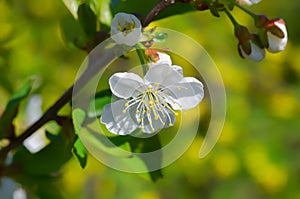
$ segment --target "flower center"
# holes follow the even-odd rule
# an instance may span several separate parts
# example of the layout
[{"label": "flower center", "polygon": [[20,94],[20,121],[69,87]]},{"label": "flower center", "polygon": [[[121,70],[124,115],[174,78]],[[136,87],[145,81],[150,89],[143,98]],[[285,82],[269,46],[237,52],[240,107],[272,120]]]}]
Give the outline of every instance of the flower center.
[{"label": "flower center", "polygon": [[133,30],[135,26],[135,24],[132,20],[132,22],[124,22],[126,23],[121,25],[120,23],[118,26],[118,30],[124,34],[125,36]]},{"label": "flower center", "polygon": [[125,104],[125,109],[123,109],[123,113],[126,113],[127,110],[133,108],[137,122],[139,123],[141,129],[144,129],[146,124],[150,125],[152,131],[154,132],[159,129],[155,129],[156,127],[152,122],[157,121],[164,126],[166,125],[166,121],[168,121],[168,126],[173,126],[174,124],[171,117],[172,113],[176,116],[179,114],[173,110],[173,109],[169,103],[172,103],[182,107],[182,105],[176,101],[174,99],[164,92],[165,88],[160,87],[160,85],[156,83],[157,84],[149,85],[147,89],[137,97],[130,100]]}]

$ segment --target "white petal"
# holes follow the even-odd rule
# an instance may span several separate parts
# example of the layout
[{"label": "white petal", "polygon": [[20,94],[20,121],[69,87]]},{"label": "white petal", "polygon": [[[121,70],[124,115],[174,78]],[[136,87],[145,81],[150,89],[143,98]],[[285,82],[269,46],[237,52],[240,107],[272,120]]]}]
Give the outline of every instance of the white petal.
[{"label": "white petal", "polygon": [[183,75],[183,70],[181,66],[176,65],[172,65],[172,68],[176,71],[182,75]]},{"label": "white petal", "polygon": [[257,62],[262,61],[260,60],[264,59],[265,55],[265,51],[266,50],[262,49],[251,41],[250,40],[251,48],[251,54],[249,55],[247,55],[241,47],[240,45],[239,47],[243,56],[244,57]]},{"label": "white petal", "polygon": [[146,82],[154,83],[158,83],[166,86],[167,85],[171,85],[178,82],[182,80],[183,77],[184,76],[172,68],[173,67],[167,64],[158,64],[149,68],[149,69],[144,78]]},{"label": "white petal", "polygon": [[181,108],[178,104],[170,102],[169,102],[172,107],[176,110],[181,110],[179,109],[185,110],[190,109],[195,107],[200,103],[203,98],[204,94],[203,85],[200,81],[195,78],[191,77],[184,77],[182,81],[174,85],[173,85],[166,90],[167,93],[170,97],[181,105]]},{"label": "white petal", "polygon": [[132,133],[137,127],[136,123],[131,116],[130,112],[129,111],[123,112],[124,108],[125,108],[125,104],[128,100],[119,100],[115,102],[107,105],[106,105],[102,114],[100,120],[101,123],[105,124],[106,127],[111,133],[119,135],[124,135]]},{"label": "white petal", "polygon": [[111,26],[111,38],[118,44],[125,44],[129,46],[133,46],[140,40],[142,36],[141,29],[142,27],[140,22],[134,15],[123,13],[120,13],[116,14],[112,21]]},{"label": "white petal", "polygon": [[143,80],[137,75],[133,73],[129,73],[126,72],[122,73],[116,73],[110,77],[109,82],[110,87],[113,94],[118,97],[120,98],[127,99],[134,96],[136,92],[142,92],[146,87],[144,84]]},{"label": "white petal", "polygon": [[269,44],[268,51],[272,53],[276,53],[284,50],[287,44],[288,39],[286,27],[283,21],[282,23],[277,21],[277,22],[274,23],[277,27],[281,29],[281,30],[284,34],[284,38],[279,38],[278,36],[271,34],[273,33],[267,32],[268,40]]}]

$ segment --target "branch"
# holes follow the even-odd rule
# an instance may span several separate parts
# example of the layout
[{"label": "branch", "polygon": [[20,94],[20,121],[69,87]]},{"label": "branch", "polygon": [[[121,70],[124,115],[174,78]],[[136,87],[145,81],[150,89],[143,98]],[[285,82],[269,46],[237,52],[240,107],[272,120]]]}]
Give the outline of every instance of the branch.
[{"label": "branch", "polygon": [[[87,69],[77,81],[48,109],[40,119],[33,124],[23,133],[18,137],[14,139],[5,147],[0,150],[0,174],[1,172],[1,168],[5,166],[5,161],[7,156],[9,152],[15,149],[21,145],[24,141],[45,124],[50,121],[55,119],[59,110],[70,101],[75,93],[73,93],[73,89],[75,84],[81,87],[87,83],[91,77],[92,77],[102,68],[94,68],[88,67]],[[147,15],[142,22],[143,27],[145,27],[164,9],[170,5],[175,3],[175,0],[160,0],[156,5]]]},{"label": "branch", "polygon": [[151,21],[153,21],[155,17],[159,15],[159,13],[167,7],[175,3],[177,1],[173,0],[160,0],[156,5],[146,16],[143,20],[142,22],[142,26],[145,27],[149,25]]}]

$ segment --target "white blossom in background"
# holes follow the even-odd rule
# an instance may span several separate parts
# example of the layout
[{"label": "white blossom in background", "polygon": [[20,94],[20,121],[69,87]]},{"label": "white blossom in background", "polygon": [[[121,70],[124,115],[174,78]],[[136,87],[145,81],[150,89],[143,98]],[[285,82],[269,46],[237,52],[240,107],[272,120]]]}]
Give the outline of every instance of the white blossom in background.
[{"label": "white blossom in background", "polygon": [[264,49],[260,47],[252,41],[250,41],[251,49],[251,50],[250,54],[247,54],[243,49],[241,45],[238,46],[239,50],[240,53],[243,58],[246,58],[251,60],[254,61],[258,62],[264,59],[265,55],[265,51]]},{"label": "white blossom in background", "polygon": [[288,38],[286,26],[284,20],[280,19],[275,19],[277,20],[271,20],[269,23],[269,28],[273,27],[271,26],[275,26],[283,33],[283,37],[282,38],[276,35],[269,31],[267,32],[268,42],[269,44],[268,51],[272,53],[276,53],[284,50],[287,44]]},{"label": "white blossom in background", "polygon": [[248,5],[248,6],[259,3],[261,0],[238,0],[237,2],[242,5]]},{"label": "white blossom in background", "polygon": [[118,44],[124,44],[130,46],[134,46],[142,37],[142,26],[138,18],[135,16],[131,14],[121,13],[117,13],[114,17],[111,24],[111,38]]},{"label": "white blossom in background", "polygon": [[[40,95],[36,94],[30,97],[25,111],[26,118],[26,122],[28,126],[31,125],[39,119],[42,115],[42,99]],[[36,153],[45,147],[48,143],[48,141],[45,135],[45,129],[42,128],[36,131],[36,132],[26,139],[25,139],[23,143],[26,148],[32,153]]]},{"label": "white blossom in background", "polygon": [[114,134],[123,135],[130,134],[139,127],[144,133],[154,133],[163,128],[167,128],[173,126],[175,122],[175,116],[179,113],[175,112],[190,109],[197,106],[202,100],[204,93],[203,86],[200,81],[192,77],[185,77],[171,66],[171,65],[163,63],[151,66],[143,79],[139,76],[133,73],[129,73],[125,72],[121,73],[117,73],[110,77],[109,83],[112,93],[120,99],[110,104],[106,105],[100,119],[101,123],[105,124],[107,129]]}]

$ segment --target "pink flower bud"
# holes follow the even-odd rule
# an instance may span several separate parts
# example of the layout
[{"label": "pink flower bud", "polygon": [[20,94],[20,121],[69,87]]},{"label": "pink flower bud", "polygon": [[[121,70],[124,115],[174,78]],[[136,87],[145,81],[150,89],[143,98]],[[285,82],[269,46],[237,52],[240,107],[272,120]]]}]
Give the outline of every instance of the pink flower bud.
[{"label": "pink flower bud", "polygon": [[276,53],[284,50],[287,44],[288,38],[286,27],[285,23],[283,19],[272,19],[274,20],[270,20],[266,28],[267,32],[268,41],[269,45],[268,47],[268,51],[272,53]]}]

